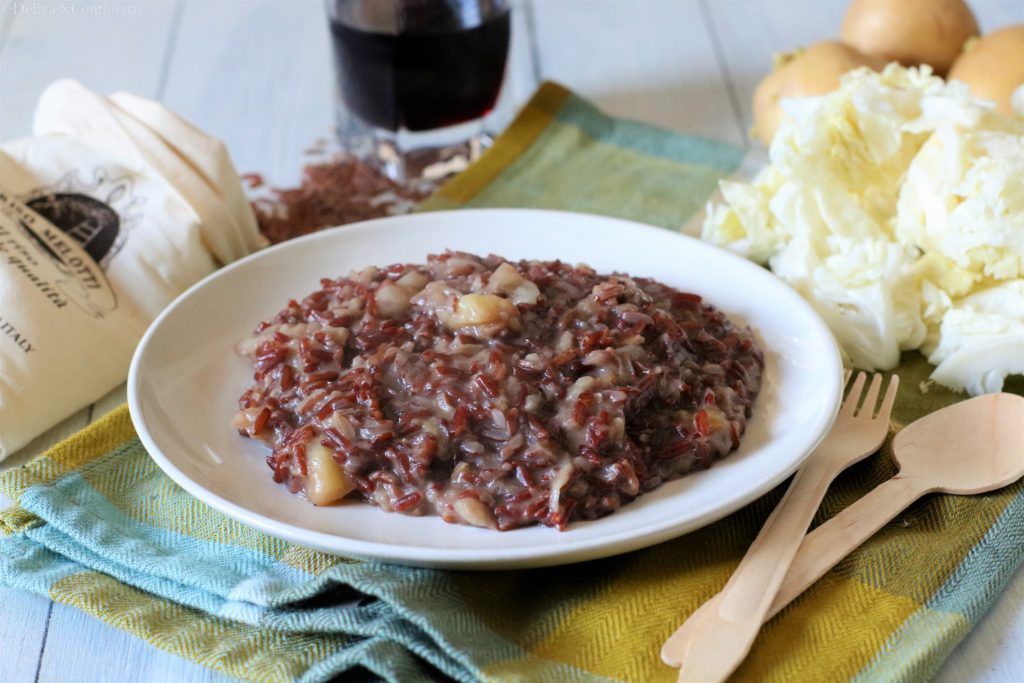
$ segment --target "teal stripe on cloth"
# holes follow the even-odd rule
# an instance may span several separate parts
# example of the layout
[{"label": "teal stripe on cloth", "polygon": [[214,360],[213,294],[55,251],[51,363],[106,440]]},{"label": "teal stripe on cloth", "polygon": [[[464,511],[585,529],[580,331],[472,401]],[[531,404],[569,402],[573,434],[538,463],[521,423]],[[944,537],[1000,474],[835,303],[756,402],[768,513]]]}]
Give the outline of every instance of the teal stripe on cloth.
[{"label": "teal stripe on cloth", "polygon": [[[23,493],[20,504],[54,528],[77,539],[78,543],[121,564],[133,564],[138,571],[202,589],[231,600],[265,604],[269,596],[276,596],[295,584],[309,580],[312,576],[253,550],[237,546],[200,540],[167,530],[145,527],[135,523],[86,482],[80,473],[73,473],[48,486],[33,486]],[[279,598],[280,602],[289,602],[301,597],[285,594]]]},{"label": "teal stripe on cloth", "polygon": [[[452,676],[459,677],[466,666],[445,652],[442,644],[404,619],[386,601],[375,601],[356,607],[348,592],[343,593],[340,602],[329,593],[319,593],[320,607],[302,607],[287,604],[279,609],[265,609],[252,604],[225,600],[217,595],[142,572],[138,566],[122,566],[101,555],[93,553],[47,524],[28,531],[26,537],[51,552],[40,552],[39,548],[28,549],[39,558],[32,566],[32,571],[38,571],[46,563],[57,562],[61,571],[52,573],[52,580],[40,582],[37,591],[44,594],[55,581],[71,573],[89,569],[109,575],[121,582],[213,615],[265,628],[288,632],[345,634],[361,637],[383,637],[395,642]],[[380,567],[379,571],[387,573],[404,571],[398,567]],[[145,525],[136,524],[135,534],[147,532]],[[337,576],[338,585],[345,586],[349,577]],[[327,569],[327,574],[337,573],[342,567]]]},{"label": "teal stripe on cloth", "polygon": [[[530,656],[523,648],[495,634],[464,601],[449,572],[408,567],[404,568],[370,563],[363,565],[341,566],[328,570],[362,592],[378,597],[392,605],[403,617],[446,647],[451,654],[468,668],[480,672],[491,663],[526,658]],[[543,661],[543,671],[536,681],[591,681],[595,683],[605,683],[610,680],[565,663]]]},{"label": "teal stripe on cloth", "polygon": [[[609,117],[583,99],[569,93],[557,109],[552,120],[528,147],[497,173],[496,177],[459,203],[466,207],[528,207],[575,211],[623,218],[679,231],[695,217],[716,189],[720,179],[736,170],[747,156],[749,150],[727,143],[660,129],[633,121]],[[452,208],[451,203],[427,201],[421,209]]]},{"label": "teal stripe on cloth", "polygon": [[557,119],[560,123],[577,126],[589,136],[606,144],[640,153],[649,156],[689,165],[700,165],[717,169],[726,174],[734,172],[748,152],[744,149],[727,143],[681,133],[669,131],[626,119],[613,118],[604,114],[592,104],[572,94],[557,113]]},{"label": "teal stripe on cloth", "polygon": [[[346,672],[345,681],[373,681],[378,680],[371,676],[363,678],[354,673],[364,669],[384,680],[399,683],[436,683],[440,677],[426,672],[415,661],[406,650],[395,642],[384,637],[374,637],[349,648],[337,652],[313,666],[299,679],[299,683],[314,683],[335,680],[338,673]],[[474,683],[476,678],[459,675],[451,678],[467,683]]]},{"label": "teal stripe on cloth", "polygon": [[[457,680],[476,680],[487,663],[528,656],[522,648],[490,632],[461,600],[449,574],[425,569],[363,563],[335,565],[315,577],[287,566],[257,552],[236,546],[203,541],[137,522],[124,515],[75,471],[50,485],[30,487],[22,496],[20,505],[44,522],[21,535],[0,539],[0,551],[31,557],[11,569],[11,575],[35,575],[37,580],[22,581],[20,586],[46,596],[52,584],[70,574],[91,569],[148,592],[219,617],[288,632],[348,634],[357,637],[383,637],[413,653]],[[598,681],[602,679],[562,663],[551,663],[546,680]],[[322,665],[335,672],[355,661],[350,654],[339,653]],[[144,459],[141,467],[151,462],[139,449],[118,448],[111,457]],[[352,593],[379,598],[367,605],[355,606]],[[320,598],[321,606],[304,606],[304,602]],[[341,599],[331,593],[341,588]]]},{"label": "teal stripe on cloth", "polygon": [[869,663],[854,679],[859,682],[927,680],[937,672],[949,654],[966,634],[984,615],[1024,563],[1024,490],[1014,497],[980,541],[974,546],[952,574],[926,604],[912,614],[900,628],[894,632]]},{"label": "teal stripe on cloth", "polygon": [[48,597],[50,587],[59,581],[83,569],[80,565],[49,550],[23,536],[13,536],[0,539],[0,581],[5,585]]},{"label": "teal stripe on cloth", "polygon": [[[366,667],[388,681],[433,680],[423,675],[422,667],[408,656],[413,653],[453,679],[466,682],[478,680],[473,671],[439,647],[437,642],[400,617],[387,603],[378,601],[357,609],[334,606],[327,599],[320,609],[264,610],[257,627],[303,633],[345,633],[353,636],[353,643],[314,666],[301,680],[324,681],[357,665]],[[173,582],[146,576],[128,568],[118,567],[85,551],[69,539],[58,540],[51,549],[39,541],[54,542],[59,536],[58,532],[47,533],[42,527],[25,535],[0,539],[0,578],[5,584],[47,597],[52,586],[66,577],[89,570],[100,571],[122,582],[201,610],[215,616],[231,616],[219,614],[217,597],[208,595],[202,600],[194,589],[176,590]],[[372,659],[386,653],[383,659]],[[359,642],[364,637],[371,642]]]},{"label": "teal stripe on cloth", "polygon": [[92,551],[48,525],[27,531],[26,537],[58,555],[73,561],[82,567],[109,575],[121,582],[213,615],[231,619],[252,625],[286,631],[334,633],[351,633],[357,635],[371,635],[373,631],[365,625],[381,617],[378,603],[357,607],[360,598],[347,595],[323,596],[321,608],[298,608],[286,605],[279,609],[266,608],[249,602],[228,600],[214,593],[141,571],[138,566],[120,564],[106,556]]},{"label": "teal stripe on cloth", "polygon": [[[587,131],[576,125],[552,125],[541,134],[537,141],[491,183],[466,203],[465,207],[528,207],[583,212],[634,220],[673,230],[680,230],[701,211],[725,173],[718,168],[680,163],[618,146],[590,136]],[[587,157],[587,163],[565,163],[565,155],[571,153]],[[730,157],[743,158],[743,152],[737,148],[731,148]],[[623,193],[623,187],[643,187],[643,191]],[[689,188],[688,192],[680,194],[680,188]]]},{"label": "teal stripe on cloth", "polygon": [[961,614],[967,618],[972,625],[978,623],[994,600],[999,596],[1024,563],[1024,490],[1014,497],[979,543],[975,545],[954,573],[927,604],[929,609]]}]

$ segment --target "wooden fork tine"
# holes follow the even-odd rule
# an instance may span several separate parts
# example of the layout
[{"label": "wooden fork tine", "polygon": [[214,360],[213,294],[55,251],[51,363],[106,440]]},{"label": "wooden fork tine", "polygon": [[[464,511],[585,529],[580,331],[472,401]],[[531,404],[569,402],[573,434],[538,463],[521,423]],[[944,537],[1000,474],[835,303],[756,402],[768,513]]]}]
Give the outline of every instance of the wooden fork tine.
[{"label": "wooden fork tine", "polygon": [[890,415],[896,398],[899,385],[899,376],[894,374],[890,376],[888,387],[881,406],[878,411],[876,418],[888,420]]},{"label": "wooden fork tine", "polygon": [[843,374],[843,387],[845,387],[849,382],[852,370],[844,367]]},{"label": "wooden fork tine", "polygon": [[853,384],[850,389],[839,413],[840,416],[852,417],[859,403],[866,380],[866,373],[858,372]]},{"label": "wooden fork tine", "polygon": [[861,407],[858,412],[858,416],[865,415],[871,419],[874,415],[878,400],[883,379],[883,375],[879,373],[874,373],[869,387]]}]

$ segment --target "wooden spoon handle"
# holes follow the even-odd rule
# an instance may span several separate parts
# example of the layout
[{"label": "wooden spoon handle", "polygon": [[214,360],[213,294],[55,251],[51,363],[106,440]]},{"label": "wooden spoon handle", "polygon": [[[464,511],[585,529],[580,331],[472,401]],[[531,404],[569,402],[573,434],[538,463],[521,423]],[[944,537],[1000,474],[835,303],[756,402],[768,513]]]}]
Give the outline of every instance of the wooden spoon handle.
[{"label": "wooden spoon handle", "polygon": [[[915,500],[927,492],[910,481],[897,478],[886,481],[806,536],[801,544],[770,608],[763,621],[767,621],[797,597],[853,550],[858,547]],[[702,604],[670,637],[663,646],[661,654],[663,661],[671,666],[679,666],[696,629],[706,616],[717,611],[719,594]]]},{"label": "wooden spoon handle", "polygon": [[851,552],[862,544],[917,499],[928,492],[927,488],[917,485],[914,480],[902,479],[898,477],[887,480],[806,536],[797,553],[767,615],[766,620],[772,617],[802,593]]},{"label": "wooden spoon handle", "polygon": [[812,461],[798,472],[783,498],[770,516],[723,590],[716,597],[713,610],[704,610],[693,616],[678,629],[677,633],[688,633],[691,638],[683,639],[674,634],[662,647],[662,658],[666,663],[681,665],[680,680],[724,680],[745,656],[753,642],[829,484],[837,472],[835,467],[826,460]]}]

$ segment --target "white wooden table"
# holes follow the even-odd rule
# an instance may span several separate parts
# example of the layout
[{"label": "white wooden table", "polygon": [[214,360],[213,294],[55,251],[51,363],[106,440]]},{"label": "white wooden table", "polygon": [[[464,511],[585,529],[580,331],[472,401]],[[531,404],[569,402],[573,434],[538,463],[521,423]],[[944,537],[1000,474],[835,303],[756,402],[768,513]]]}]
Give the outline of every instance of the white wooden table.
[{"label": "white wooden table", "polygon": [[[331,131],[334,87],[322,0],[0,0],[0,141],[29,134],[33,105],[44,86],[56,78],[72,76],[103,93],[120,89],[160,99],[204,129],[225,139],[240,171],[260,171],[275,185],[297,180],[304,149]],[[753,89],[770,64],[772,53],[837,34],[846,0],[518,0],[516,4],[510,71],[495,122],[505,124],[541,78],[557,79],[614,114],[740,144],[748,143]],[[0,587],[0,682],[153,681],[221,681],[224,677],[181,660],[68,607]],[[1021,681],[1024,669],[1024,571],[950,660],[938,678],[945,683],[964,681]],[[32,443],[0,468],[16,465],[101,416],[125,399],[121,388]],[[1023,0],[970,0],[985,30],[1024,20]]]}]

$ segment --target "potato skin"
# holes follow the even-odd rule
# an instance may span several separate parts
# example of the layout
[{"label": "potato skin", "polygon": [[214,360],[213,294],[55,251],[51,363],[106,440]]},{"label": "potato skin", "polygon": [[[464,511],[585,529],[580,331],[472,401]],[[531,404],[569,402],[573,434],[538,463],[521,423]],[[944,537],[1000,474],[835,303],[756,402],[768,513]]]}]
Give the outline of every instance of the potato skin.
[{"label": "potato skin", "polygon": [[865,54],[879,57],[887,62],[896,61],[906,66],[930,65],[938,75],[945,75],[969,38],[979,35],[979,27],[971,10],[963,0],[853,0],[843,20],[841,31],[841,39]]},{"label": "potato skin", "polygon": [[994,101],[999,111],[1008,114],[1015,113],[1010,103],[1015,89],[1024,83],[1024,23],[1002,28],[981,38],[971,45],[954,63],[948,75],[949,80],[959,80],[968,84],[976,97]]},{"label": "potato skin", "polygon": [[882,60],[864,55],[846,44],[836,41],[823,41],[812,45],[789,56],[782,56],[780,65],[770,74],[763,79],[755,91],[753,103],[755,123],[751,131],[752,135],[768,145],[785,116],[779,104],[783,98],[823,95],[837,88],[844,73],[853,69],[864,66],[877,70],[885,65]]}]

